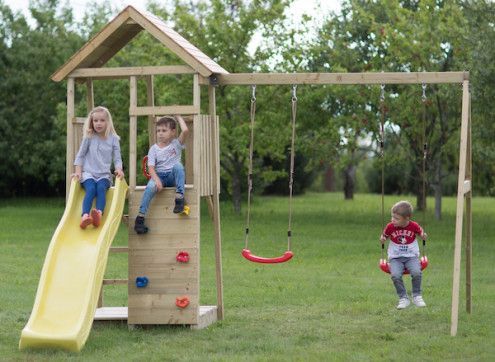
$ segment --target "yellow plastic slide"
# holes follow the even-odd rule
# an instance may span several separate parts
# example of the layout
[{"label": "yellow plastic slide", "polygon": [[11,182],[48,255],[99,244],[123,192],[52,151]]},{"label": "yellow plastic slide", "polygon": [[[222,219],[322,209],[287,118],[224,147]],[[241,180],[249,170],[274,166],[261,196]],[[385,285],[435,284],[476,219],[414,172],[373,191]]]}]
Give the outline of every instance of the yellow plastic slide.
[{"label": "yellow plastic slide", "polygon": [[69,196],[65,211],[50,243],[42,270],[34,305],[30,318],[21,335],[19,348],[60,348],[72,351],[80,351],[85,343],[90,331],[106,266],[109,249],[121,221],[128,186],[124,179],[116,181],[115,187],[109,189],[107,193],[107,201],[101,225],[96,229],[91,225],[84,230],[79,227],[84,191],[77,180],[72,179]]}]

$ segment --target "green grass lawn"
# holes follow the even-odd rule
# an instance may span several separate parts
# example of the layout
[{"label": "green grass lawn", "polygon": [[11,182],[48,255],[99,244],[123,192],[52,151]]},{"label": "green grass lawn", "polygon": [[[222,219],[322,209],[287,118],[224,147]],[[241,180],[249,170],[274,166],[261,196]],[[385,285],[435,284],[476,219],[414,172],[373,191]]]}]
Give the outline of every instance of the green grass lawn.
[{"label": "green grass lawn", "polygon": [[[473,314],[465,313],[464,278],[461,279],[461,299],[458,334],[455,338],[450,336],[451,293],[454,240],[455,198],[444,198],[444,219],[436,222],[429,212],[424,226],[430,238],[427,248],[430,264],[423,276],[423,295],[428,307],[421,309],[412,306],[402,312],[395,309],[397,301],[392,282],[377,266],[380,253],[378,237],[381,230],[380,196],[376,195],[356,195],[355,201],[344,201],[340,193],[321,194],[312,193],[295,198],[293,208],[293,260],[285,264],[265,265],[249,263],[240,256],[246,217],[233,215],[230,203],[222,204],[223,267],[225,310],[225,320],[200,331],[167,326],[128,330],[126,323],[98,323],[94,325],[85,347],[80,354],[58,351],[18,351],[19,336],[31,312],[41,269],[49,241],[63,211],[63,200],[40,200],[0,201],[0,360],[175,360],[194,361],[217,360],[297,361],[346,360],[422,360],[493,361],[495,354],[495,279],[493,266],[495,259],[495,204],[491,198],[475,198],[473,204]],[[250,247],[255,254],[273,256],[282,254],[286,247],[287,217],[287,198],[257,197],[253,206]],[[203,206],[201,248],[201,305],[216,304],[213,228]],[[106,275],[111,278],[127,278],[127,255],[111,254]],[[111,306],[127,305],[125,286],[110,286],[105,289],[105,304]],[[121,228],[113,245],[125,245],[127,240],[125,227]],[[386,197],[388,209],[399,197]],[[405,282],[410,291],[410,277]],[[421,213],[415,219],[422,221]]]}]

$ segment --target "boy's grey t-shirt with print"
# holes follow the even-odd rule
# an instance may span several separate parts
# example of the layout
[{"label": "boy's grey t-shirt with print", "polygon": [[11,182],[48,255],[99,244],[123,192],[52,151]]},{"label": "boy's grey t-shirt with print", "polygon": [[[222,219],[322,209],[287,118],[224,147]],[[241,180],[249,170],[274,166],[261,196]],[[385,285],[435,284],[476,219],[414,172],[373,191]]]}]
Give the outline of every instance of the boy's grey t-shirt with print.
[{"label": "boy's grey t-shirt with print", "polygon": [[177,138],[174,138],[170,144],[162,148],[155,144],[150,148],[148,155],[148,166],[155,167],[155,172],[159,173],[170,172],[174,165],[181,162],[181,153],[185,146],[181,144]]},{"label": "boy's grey t-shirt with print", "polygon": [[122,169],[122,163],[120,145],[118,136],[111,134],[105,139],[98,136],[87,137],[83,138],[82,142],[74,163],[75,166],[82,166],[82,176],[80,182],[84,182],[86,180],[91,178],[97,181],[104,178],[108,179],[112,181],[111,165],[113,160],[114,167]]}]

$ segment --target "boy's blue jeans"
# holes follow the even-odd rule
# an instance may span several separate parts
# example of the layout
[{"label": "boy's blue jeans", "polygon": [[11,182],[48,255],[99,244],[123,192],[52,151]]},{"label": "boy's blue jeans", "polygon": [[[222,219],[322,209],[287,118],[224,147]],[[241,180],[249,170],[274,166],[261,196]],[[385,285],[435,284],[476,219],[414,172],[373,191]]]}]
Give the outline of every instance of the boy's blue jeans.
[{"label": "boy's blue jeans", "polygon": [[406,289],[403,282],[403,275],[404,267],[408,269],[412,279],[412,295],[413,297],[421,295],[421,286],[422,274],[421,270],[420,261],[418,257],[402,257],[398,258],[394,258],[389,260],[391,278],[393,282],[396,289],[397,295],[401,298],[406,298],[407,294]]},{"label": "boy's blue jeans", "polygon": [[[173,167],[169,172],[161,173],[157,173],[157,175],[160,179],[162,183],[163,187],[171,187],[176,186],[176,193],[184,195],[185,173],[184,168],[181,163],[176,163]],[[148,182],[142,198],[140,207],[139,212],[141,214],[146,215],[151,201],[157,192],[156,184],[151,178]]]},{"label": "boy's blue jeans", "polygon": [[103,212],[106,204],[106,193],[110,186],[110,180],[106,179],[101,179],[96,182],[94,179],[87,179],[81,184],[85,190],[85,196],[83,200],[82,214],[89,214],[94,199],[96,196],[96,209],[97,209]]}]

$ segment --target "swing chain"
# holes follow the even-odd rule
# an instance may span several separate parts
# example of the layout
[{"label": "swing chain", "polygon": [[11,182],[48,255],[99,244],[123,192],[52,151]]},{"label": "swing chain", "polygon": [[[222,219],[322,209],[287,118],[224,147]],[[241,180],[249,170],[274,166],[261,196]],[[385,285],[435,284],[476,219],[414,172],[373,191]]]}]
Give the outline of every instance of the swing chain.
[{"label": "swing chain", "polygon": [[426,83],[422,83],[422,99],[423,103],[425,103],[427,99],[426,94]]},{"label": "swing chain", "polygon": [[380,87],[381,89],[380,96],[380,100],[382,103],[385,99],[385,84],[382,83]]}]

